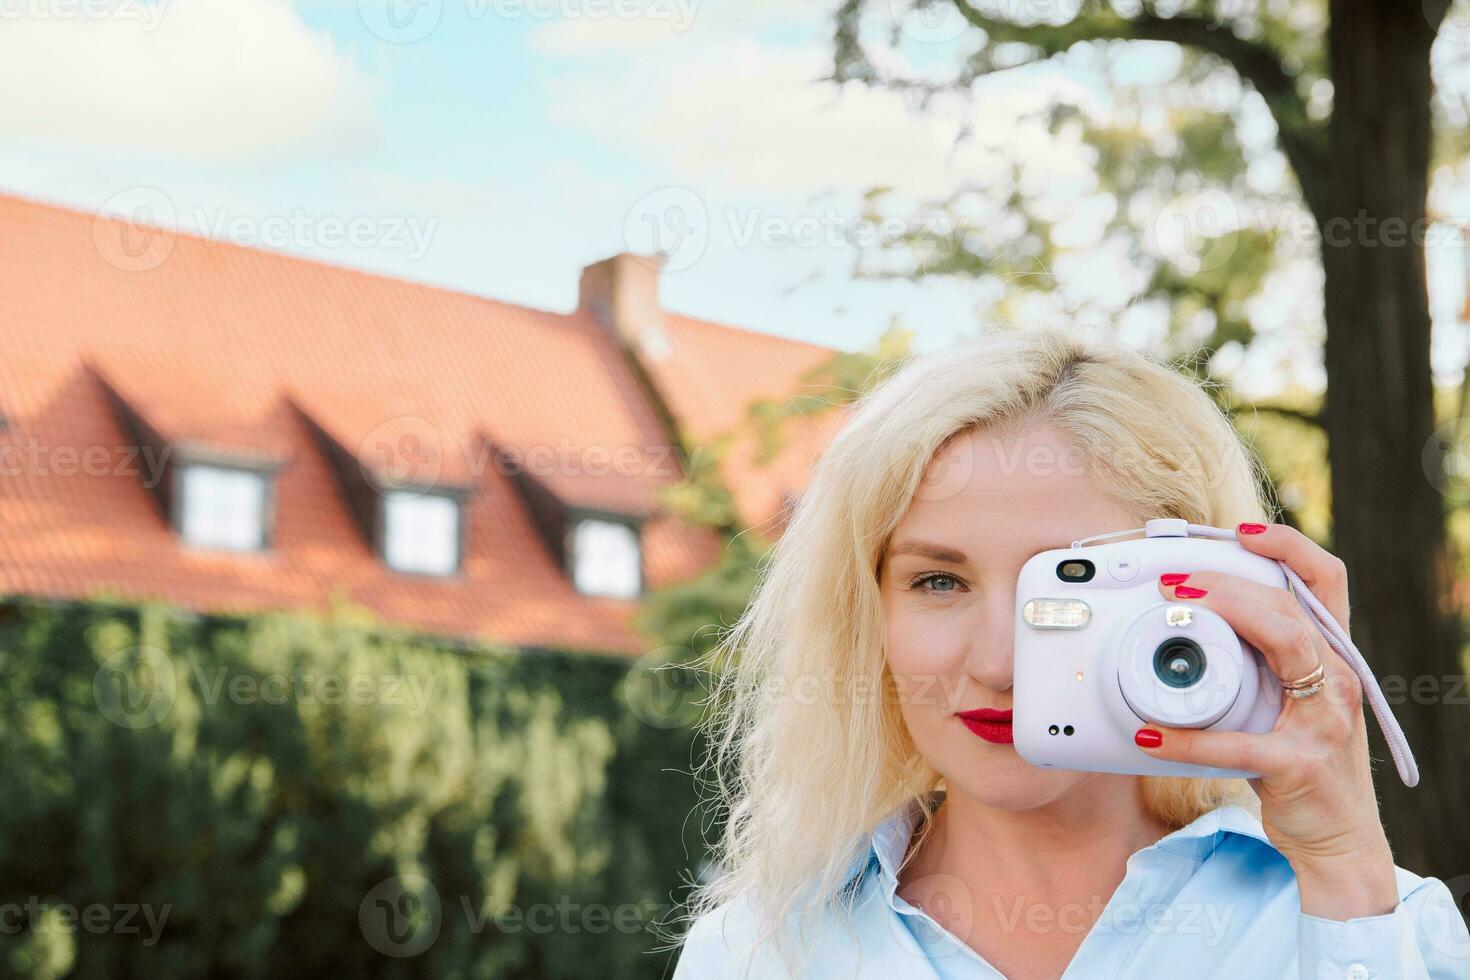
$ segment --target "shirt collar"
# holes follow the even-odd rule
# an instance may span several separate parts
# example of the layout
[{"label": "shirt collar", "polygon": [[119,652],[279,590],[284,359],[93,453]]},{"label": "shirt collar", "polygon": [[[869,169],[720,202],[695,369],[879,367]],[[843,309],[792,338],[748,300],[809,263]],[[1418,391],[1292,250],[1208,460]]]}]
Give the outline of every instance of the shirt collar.
[{"label": "shirt collar", "polygon": [[[1236,804],[1224,804],[1206,812],[1195,819],[1135,853],[1162,850],[1200,862],[1210,855],[1227,835],[1237,835],[1273,848],[1260,821],[1252,812]],[[873,833],[870,848],[855,870],[876,867],[889,891],[896,887],[899,869],[907,850],[913,832],[923,812],[922,801],[912,799],[878,826]],[[943,791],[935,791],[942,800]]]}]

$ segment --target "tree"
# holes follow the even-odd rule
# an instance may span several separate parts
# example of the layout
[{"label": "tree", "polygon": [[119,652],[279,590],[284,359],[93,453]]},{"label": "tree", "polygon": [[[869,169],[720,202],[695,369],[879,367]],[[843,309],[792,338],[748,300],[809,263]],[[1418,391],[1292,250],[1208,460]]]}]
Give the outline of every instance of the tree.
[{"label": "tree", "polygon": [[687,832],[689,732],[625,691],[631,674],[626,658],[503,648],[431,637],[376,624],[359,610],[204,617],[129,602],[0,602],[0,787],[0,902],[8,911],[0,939],[0,976],[110,978],[322,976],[551,978],[586,976],[591,963],[606,980],[666,977],[671,959],[651,931],[700,848]]},{"label": "tree", "polygon": [[758,569],[780,531],[778,519],[770,528],[748,528],[724,479],[724,460],[734,442],[749,440],[758,447],[754,465],[763,466],[785,446],[792,425],[800,425],[820,414],[843,409],[892,374],[910,355],[911,334],[895,320],[868,352],[838,352],[803,376],[791,397],[758,401],[748,406],[745,416],[732,430],[700,446],[685,442],[684,455],[688,461],[685,479],[664,489],[662,503],[689,523],[715,531],[723,542],[718,562],[699,576],[652,592],[645,600],[639,619],[640,628],[666,645],[669,660],[701,672],[710,666],[709,655],[716,650],[723,633],[742,615],[757,581]]},{"label": "tree", "polygon": [[[1052,105],[1048,121],[1053,135],[1074,135],[1093,156],[1099,192],[1115,202],[1101,239],[1123,239],[1145,283],[1129,304],[1156,299],[1168,304],[1172,338],[1199,350],[1204,373],[1221,352],[1238,354],[1253,338],[1250,304],[1284,261],[1311,261],[1320,282],[1327,395],[1320,412],[1298,415],[1326,431],[1332,490],[1332,548],[1347,564],[1353,595],[1352,633],[1380,675],[1431,679],[1442,698],[1462,673],[1463,628],[1453,597],[1429,358],[1430,324],[1424,245],[1431,157],[1454,149],[1444,137],[1436,147],[1432,117],[1455,109],[1432,85],[1430,50],[1449,8],[1446,0],[1402,4],[1307,0],[1242,0],[1238,2],[1113,0],[1028,5],[989,0],[919,0],[906,8],[873,0],[846,0],[834,16],[834,82],[905,90],[925,109],[944,97],[980,94],[991,76],[1050,62],[1109,70],[1136,41],[1167,42],[1179,60],[1168,85],[1109,83],[1116,110],[1102,121],[1074,105]],[[1383,816],[1400,863],[1425,874],[1470,868],[1470,829],[1464,818],[1470,783],[1462,755],[1470,740],[1470,710],[1407,699],[1395,708],[1421,766],[1421,785],[1406,790],[1386,762],[1376,772]],[[910,268],[881,275],[998,275],[1015,288],[1044,289],[1060,248],[1051,231],[1056,216],[1039,213],[1017,179],[999,203],[1022,223],[965,221],[962,205],[984,189],[962,188],[939,206],[962,213],[945,241],[907,241],[917,258]],[[927,26],[921,40],[953,40],[955,71],[936,79],[929,56],[918,71],[903,50],[913,47],[915,22]],[[1158,202],[1160,189],[1223,199],[1230,216],[1181,198],[1152,209],[1152,227],[1136,205]],[[1246,169],[1279,151],[1290,177],[1272,193]],[[1294,207],[1305,207],[1309,236],[1255,219],[1263,214],[1287,221]],[[1185,218],[1194,252],[1170,243],[1166,215]],[[1268,113],[1275,149],[1252,148],[1252,123]],[[940,14],[960,27],[951,36],[935,37]],[[1372,725],[1375,760],[1389,757]],[[1167,120],[1163,133],[1147,129],[1159,117]]]}]

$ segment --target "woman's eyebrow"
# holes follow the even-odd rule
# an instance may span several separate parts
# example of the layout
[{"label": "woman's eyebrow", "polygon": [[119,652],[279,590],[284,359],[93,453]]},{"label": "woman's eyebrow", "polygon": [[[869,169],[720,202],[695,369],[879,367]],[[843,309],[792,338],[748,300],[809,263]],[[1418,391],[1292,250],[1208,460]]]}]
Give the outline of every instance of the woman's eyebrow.
[{"label": "woman's eyebrow", "polygon": [[968,557],[962,552],[950,547],[923,541],[907,540],[895,543],[889,550],[888,557],[895,557],[901,555],[915,555],[953,564],[964,564]]}]

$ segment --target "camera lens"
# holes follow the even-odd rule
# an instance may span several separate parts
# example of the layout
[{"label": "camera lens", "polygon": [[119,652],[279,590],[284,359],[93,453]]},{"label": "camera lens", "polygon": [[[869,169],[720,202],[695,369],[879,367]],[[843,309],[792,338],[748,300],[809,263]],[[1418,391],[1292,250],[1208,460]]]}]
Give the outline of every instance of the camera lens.
[{"label": "camera lens", "polygon": [[1091,561],[1086,559],[1070,559],[1060,563],[1057,568],[1057,575],[1060,580],[1068,582],[1083,583],[1090,581],[1095,573],[1095,567]]},{"label": "camera lens", "polygon": [[1206,670],[1206,657],[1200,646],[1192,640],[1182,637],[1171,637],[1159,645],[1155,652],[1153,660],[1154,672],[1160,681],[1171,688],[1187,688],[1199,682]]}]

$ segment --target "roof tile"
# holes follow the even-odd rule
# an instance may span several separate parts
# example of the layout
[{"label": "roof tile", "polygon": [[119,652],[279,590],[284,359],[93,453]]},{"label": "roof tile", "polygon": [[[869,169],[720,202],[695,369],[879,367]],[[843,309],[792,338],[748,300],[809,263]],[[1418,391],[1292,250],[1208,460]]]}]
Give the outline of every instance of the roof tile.
[{"label": "roof tile", "polygon": [[[134,598],[162,598],[198,610],[324,609],[338,596],[405,626],[514,644],[635,652],[646,644],[628,625],[634,605],[577,595],[536,527],[509,471],[520,466],[570,506],[645,516],[645,571],[652,585],[688,578],[715,558],[719,541],[658,509],[659,488],[683,477],[670,438],[617,340],[587,313],[559,314],[180,234],[157,268],[131,272],[104,243],[139,230],[111,220],[0,195],[0,406],[10,423],[0,431],[0,591],[75,598],[103,592]],[[257,555],[208,553],[181,546],[149,485],[159,479],[158,460],[136,444],[109,401],[108,388],[175,447],[279,461],[273,550]],[[680,424],[700,439],[737,424],[751,400],[779,396],[832,351],[670,314],[674,350],[650,369]],[[470,486],[462,574],[450,580],[398,574],[384,567],[358,529],[310,425],[317,426],[381,482]],[[802,478],[814,446],[803,444],[796,460],[767,476],[742,461],[735,480],[758,520]]]}]

